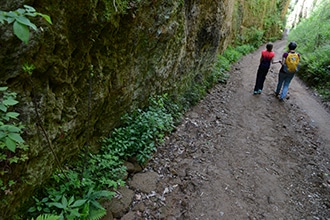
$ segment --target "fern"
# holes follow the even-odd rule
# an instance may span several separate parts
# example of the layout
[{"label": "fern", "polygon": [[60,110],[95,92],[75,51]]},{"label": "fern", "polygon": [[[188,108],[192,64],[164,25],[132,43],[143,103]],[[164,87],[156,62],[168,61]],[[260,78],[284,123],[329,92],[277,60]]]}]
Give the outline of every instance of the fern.
[{"label": "fern", "polygon": [[[41,215],[36,218],[36,220],[59,220],[60,217],[55,215],[47,214],[43,214],[45,215]],[[34,220],[33,217],[32,220]]]},{"label": "fern", "polygon": [[90,209],[89,216],[88,215],[87,220],[99,220],[104,216],[106,215],[106,210],[104,209],[92,209],[91,211]]}]

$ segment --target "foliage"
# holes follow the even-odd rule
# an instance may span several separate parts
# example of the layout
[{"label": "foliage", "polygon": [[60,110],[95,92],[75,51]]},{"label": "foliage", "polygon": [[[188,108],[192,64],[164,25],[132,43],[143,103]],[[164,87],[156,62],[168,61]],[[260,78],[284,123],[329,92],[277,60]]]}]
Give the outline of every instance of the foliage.
[{"label": "foliage", "polygon": [[8,108],[17,104],[19,102],[15,100],[16,96],[16,93],[12,92],[12,93],[5,91],[9,88],[5,87],[0,87],[0,91],[4,92],[4,95],[2,101],[1,99],[0,108],[0,149],[6,149],[11,151],[14,152],[16,151],[16,146],[21,144],[24,142],[20,134],[22,132],[21,128],[11,121],[13,119],[17,120],[19,113],[15,112],[10,112],[9,113]]},{"label": "foliage", "polygon": [[163,141],[164,133],[170,131],[173,127],[173,118],[167,111],[164,104],[165,97],[158,97],[158,100],[151,98],[150,100],[150,106],[144,111],[140,109],[137,110],[131,114],[125,114],[122,119],[124,126],[116,129],[112,132],[111,137],[103,140],[103,151],[111,152],[120,159],[125,160],[132,157],[135,157],[139,163],[144,164],[151,156],[156,149],[156,144]]},{"label": "foliage", "polygon": [[265,32],[264,30],[260,30],[254,27],[252,27],[248,29],[244,35],[242,43],[243,42],[244,44],[249,43],[253,45],[253,46],[257,48],[258,47],[264,42],[264,36]]},{"label": "foliage", "polygon": [[[36,220],[59,220],[60,218],[60,217],[55,215],[45,214],[46,215],[41,215],[36,218]],[[34,220],[34,218],[31,219]]]},{"label": "foliage", "polygon": [[294,29],[289,34],[289,41],[296,41],[298,46],[297,50],[301,55],[301,68],[298,74],[307,84],[317,89],[323,96],[325,100],[330,100],[330,42],[330,25],[329,21],[330,13],[330,5],[325,3],[320,7],[307,19],[303,21]]},{"label": "foliage", "polygon": [[25,63],[22,67],[23,71],[29,75],[31,76],[34,70],[35,70],[35,66],[33,64]]},{"label": "foliage", "polygon": [[81,198],[75,199],[75,196],[73,195],[68,199],[65,194],[61,194],[55,195],[56,192],[50,193],[49,196],[39,200],[35,197],[34,197],[37,207],[35,206],[31,207],[28,211],[33,214],[40,213],[50,213],[59,215],[59,220],[69,219],[92,220],[99,219],[105,215],[106,211],[97,200],[104,198],[111,199],[114,193],[106,190],[96,191],[92,188],[90,188]]},{"label": "foliage", "polygon": [[[144,164],[156,149],[156,145],[162,142],[165,133],[171,131],[174,119],[169,112],[178,110],[177,106],[173,104],[169,105],[169,101],[167,95],[149,99],[149,107],[144,111],[139,109],[130,114],[123,115],[123,126],[115,129],[110,137],[102,141],[102,145],[98,153],[88,155],[88,161],[81,159],[67,167],[64,171],[65,175],[59,172],[55,172],[50,179],[48,184],[43,189],[41,195],[34,197],[34,205],[30,207],[29,212],[32,217],[45,213],[50,213],[59,215],[63,219],[98,219],[105,215],[105,210],[97,200],[101,198],[111,199],[115,193],[104,189],[116,189],[119,185],[124,185],[123,178],[126,174],[126,168],[123,164],[123,160],[133,157],[139,162]],[[83,154],[80,158],[84,158]]]},{"label": "foliage", "polygon": [[183,94],[183,98],[182,103],[184,103],[185,107],[185,109],[187,109],[192,106],[197,104],[206,94],[207,89],[206,86],[206,82],[203,82],[199,84],[194,84],[190,86],[188,90]]},{"label": "foliage", "polygon": [[242,56],[242,54],[234,48],[230,46],[230,47],[227,48],[222,55],[230,62],[228,63],[232,63],[238,61]]},{"label": "foliage", "polygon": [[170,98],[167,93],[163,95],[163,99],[165,110],[163,111],[165,111],[173,117],[174,122],[175,124],[177,120],[178,122],[180,118],[181,120],[182,114],[183,110],[184,112],[184,107],[177,104],[178,102],[178,100],[176,100],[176,96],[174,93]]},{"label": "foliage", "polygon": [[83,219],[87,219],[90,220],[94,219],[98,219],[102,217],[106,214],[106,211],[97,200],[101,198],[105,198],[110,199],[114,196],[114,193],[106,190],[96,191],[95,192],[93,188],[90,188],[86,195],[83,197],[86,201],[84,205],[83,212],[83,216],[82,214]]},{"label": "foliage", "polygon": [[243,1],[235,1],[235,5],[233,13],[233,29],[235,36],[235,45],[239,45],[250,44],[257,48],[258,47],[266,42],[275,40],[279,38],[285,23],[282,15],[286,8],[286,1],[282,1],[278,0],[274,1],[248,0]]},{"label": "foliage", "polygon": [[74,195],[73,197],[72,195],[68,201],[65,195],[63,195],[61,201],[48,203],[50,207],[54,206],[60,210],[60,220],[69,219],[67,220],[74,219],[81,216],[81,213],[79,213],[79,208],[81,208],[86,201],[81,199],[77,200],[74,199]]},{"label": "foliage", "polygon": [[227,79],[228,79],[229,75],[227,72],[231,67],[231,63],[237,62],[242,56],[247,54],[254,50],[255,49],[252,45],[246,44],[247,45],[238,46],[234,48],[232,47],[228,47],[222,55],[218,55],[217,60],[215,64],[213,72],[210,77],[209,81],[211,85],[209,86],[213,86],[213,84],[217,82],[222,83],[226,83]]},{"label": "foliage", "polygon": [[89,167],[88,171],[92,178],[97,188],[116,188],[120,186],[125,184],[121,181],[126,174],[126,168],[123,164],[122,160],[112,152],[108,150],[106,146],[103,146],[98,154],[90,155],[90,159],[88,163]]},{"label": "foliage", "polygon": [[28,17],[26,16],[33,17],[40,16],[45,19],[48,23],[52,24],[51,18],[47,15],[38,12],[32,7],[24,4],[24,8],[20,8],[14,11],[4,12],[6,11],[0,11],[0,23],[4,24],[6,22],[9,24],[13,24],[13,31],[16,36],[22,41],[27,44],[29,39],[30,33],[29,28],[31,28],[36,31],[37,29],[36,25],[30,21]]},{"label": "foliage", "polygon": [[256,49],[256,47],[253,47],[255,46],[248,44],[244,44],[246,45],[243,45],[235,47],[235,51],[236,50],[243,55],[245,55],[249,53],[250,53]]},{"label": "foliage", "polygon": [[[207,75],[205,80],[195,80],[193,86],[192,84],[183,96],[183,100],[180,100],[180,103],[186,103],[185,106],[190,106],[194,105],[202,98],[206,95],[207,90],[213,87],[217,83],[226,83],[229,76],[228,72],[231,68],[231,64],[238,61],[242,56],[248,54],[256,48],[252,45],[247,44],[242,46],[232,47],[228,47],[223,53],[218,55],[211,74]],[[200,81],[200,83],[195,83]]]},{"label": "foliage", "polygon": [[[18,119],[19,113],[12,111],[8,111],[19,102],[16,99],[16,93],[7,91],[8,87],[0,87],[0,92],[4,93],[0,100],[0,162],[1,166],[0,173],[0,177],[4,176],[8,171],[8,165],[22,161],[24,161],[28,158],[25,152],[28,148],[24,143],[24,141],[21,135],[23,127],[20,123],[15,123]],[[2,191],[5,191],[5,193],[9,193],[9,188],[16,183],[14,180],[9,180],[6,184],[2,178],[0,180],[0,187]],[[20,154],[16,151],[21,150]]]},{"label": "foliage", "polygon": [[47,197],[40,199],[39,199],[35,196],[32,197],[35,203],[36,204],[27,211],[30,212],[35,212],[46,213],[50,213],[50,210],[48,205],[46,205],[49,200],[49,198]]}]

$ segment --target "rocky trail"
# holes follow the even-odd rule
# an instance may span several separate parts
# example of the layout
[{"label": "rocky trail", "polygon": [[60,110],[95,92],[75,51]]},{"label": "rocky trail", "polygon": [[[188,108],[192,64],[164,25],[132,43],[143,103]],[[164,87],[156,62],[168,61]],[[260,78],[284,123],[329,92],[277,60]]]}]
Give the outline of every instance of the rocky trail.
[{"label": "rocky trail", "polygon": [[[103,219],[178,219],[222,220],[259,219],[330,219],[330,115],[314,94],[295,77],[290,86],[287,100],[281,102],[273,95],[277,80],[277,73],[280,68],[280,64],[273,64],[265,82],[263,94],[252,95],[260,54],[266,46],[262,46],[256,51],[244,57],[232,67],[230,77],[226,85],[217,84],[199,104],[186,113],[181,123],[158,150],[146,168],[140,172],[132,176],[128,183],[128,188],[119,189],[118,199],[121,203],[109,204],[112,214]],[[286,41],[282,40],[274,43],[275,60],[279,60],[286,47]],[[128,209],[123,208],[126,202]]]}]

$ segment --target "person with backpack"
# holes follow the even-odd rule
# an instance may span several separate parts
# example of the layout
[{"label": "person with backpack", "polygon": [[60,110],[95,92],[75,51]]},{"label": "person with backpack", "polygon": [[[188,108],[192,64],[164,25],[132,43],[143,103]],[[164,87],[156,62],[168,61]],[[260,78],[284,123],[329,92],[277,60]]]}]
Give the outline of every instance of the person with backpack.
[{"label": "person with backpack", "polygon": [[261,94],[264,84],[265,79],[271,64],[278,63],[280,63],[280,61],[276,62],[273,61],[275,54],[272,50],[273,49],[273,45],[272,43],[268,43],[266,46],[266,50],[263,50],[261,53],[260,61],[257,73],[256,81],[254,89],[254,95],[259,94]]},{"label": "person with backpack", "polygon": [[[295,42],[290,42],[288,46],[289,51],[284,53],[282,57],[282,61],[281,62],[282,66],[279,73],[278,82],[275,94],[277,98],[279,95],[279,100],[282,101],[284,100],[287,94],[290,83],[294,76],[297,71],[299,70],[300,66],[299,61],[300,63],[300,54],[295,52],[297,45]],[[280,94],[280,92],[282,88],[282,92]]]}]

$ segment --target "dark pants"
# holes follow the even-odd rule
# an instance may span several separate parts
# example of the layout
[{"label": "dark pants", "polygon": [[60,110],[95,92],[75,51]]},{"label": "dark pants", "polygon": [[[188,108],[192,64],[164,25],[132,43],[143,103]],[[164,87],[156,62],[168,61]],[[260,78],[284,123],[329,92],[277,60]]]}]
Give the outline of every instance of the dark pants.
[{"label": "dark pants", "polygon": [[257,73],[256,83],[255,86],[254,91],[257,92],[259,91],[257,90],[262,90],[263,88],[264,82],[266,78],[267,72],[268,74],[269,67],[265,67],[259,66]]}]

